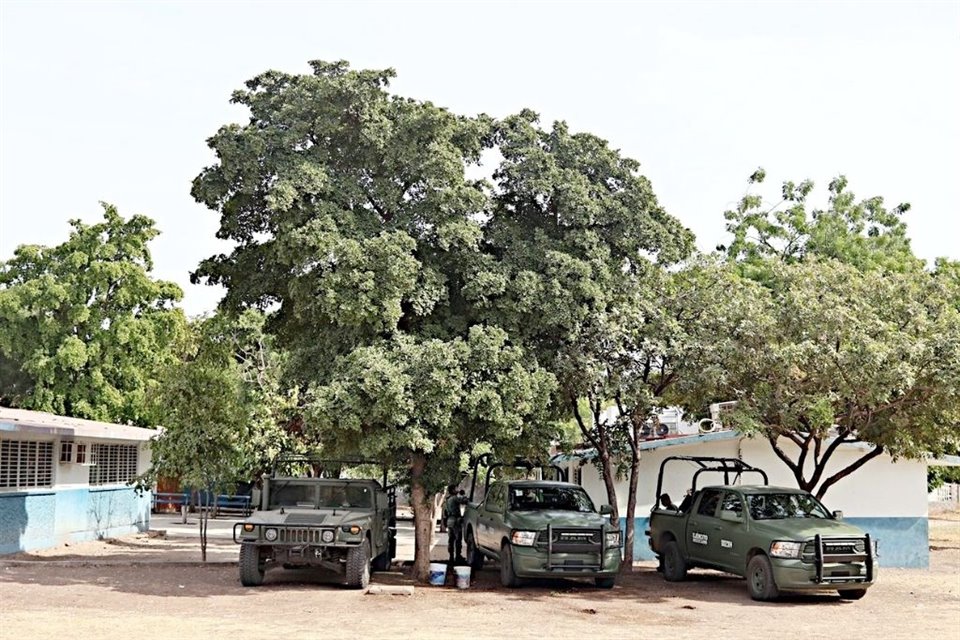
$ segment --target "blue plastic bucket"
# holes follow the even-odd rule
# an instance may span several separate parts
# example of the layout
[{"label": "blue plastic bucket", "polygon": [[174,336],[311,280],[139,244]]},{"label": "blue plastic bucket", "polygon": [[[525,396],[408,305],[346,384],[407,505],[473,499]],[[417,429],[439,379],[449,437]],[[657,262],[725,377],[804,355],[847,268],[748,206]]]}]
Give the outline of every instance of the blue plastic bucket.
[{"label": "blue plastic bucket", "polygon": [[430,563],[429,568],[429,583],[433,586],[444,586],[446,579],[447,564],[443,563]]}]

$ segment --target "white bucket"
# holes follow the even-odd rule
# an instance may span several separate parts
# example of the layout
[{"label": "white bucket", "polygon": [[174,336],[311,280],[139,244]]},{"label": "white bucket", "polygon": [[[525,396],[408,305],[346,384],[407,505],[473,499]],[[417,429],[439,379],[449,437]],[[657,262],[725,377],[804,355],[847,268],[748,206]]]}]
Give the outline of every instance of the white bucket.
[{"label": "white bucket", "polygon": [[456,587],[459,589],[466,589],[470,587],[471,567],[469,566],[456,566],[454,568],[456,580]]},{"label": "white bucket", "polygon": [[429,568],[429,583],[433,586],[444,586],[446,578],[447,565],[444,563],[430,563]]}]

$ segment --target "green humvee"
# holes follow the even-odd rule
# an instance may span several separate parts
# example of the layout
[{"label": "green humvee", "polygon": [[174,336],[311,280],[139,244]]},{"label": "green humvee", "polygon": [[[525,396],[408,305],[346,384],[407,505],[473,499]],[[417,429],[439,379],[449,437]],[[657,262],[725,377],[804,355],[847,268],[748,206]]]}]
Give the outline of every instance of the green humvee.
[{"label": "green humvee", "polygon": [[[240,546],[240,581],[245,586],[257,586],[263,583],[265,570],[278,565],[288,568],[319,567],[331,570],[342,576],[349,587],[364,588],[369,584],[371,570],[387,570],[396,554],[396,495],[394,486],[387,486],[385,471],[383,483],[370,479],[349,479],[280,475],[276,469],[269,477],[264,477],[259,509],[245,520],[234,525],[233,538]],[[350,464],[366,464],[362,461]]]},{"label": "green humvee", "polygon": [[[745,577],[749,594],[756,600],[773,600],[782,592],[813,592],[836,591],[844,599],[860,599],[877,579],[877,559],[876,544],[869,534],[850,524],[842,522],[840,512],[831,513],[810,493],[797,489],[766,486],[767,478],[763,471],[732,458],[684,457],[666,458],[661,465],[657,489],[658,503],[652,510],[648,534],[650,546],[660,560],[660,570],[668,581],[683,581],[689,568],[702,567],[715,569]],[[691,462],[700,467],[695,473],[691,492],[678,507],[664,494],[660,494],[665,464],[677,460]],[[703,472],[721,472],[727,477],[724,485],[696,489],[696,479]],[[729,476],[755,472],[763,477],[764,485],[730,485]]]},{"label": "green humvee", "polygon": [[464,516],[464,537],[467,548],[467,560],[474,569],[482,568],[485,556],[499,561],[501,583],[507,587],[518,587],[522,578],[592,578],[600,588],[613,588],[621,566],[621,543],[620,530],[609,522],[610,507],[604,505],[598,512],[586,492],[578,485],[560,481],[515,480],[490,483],[489,471],[484,501],[467,504]]}]

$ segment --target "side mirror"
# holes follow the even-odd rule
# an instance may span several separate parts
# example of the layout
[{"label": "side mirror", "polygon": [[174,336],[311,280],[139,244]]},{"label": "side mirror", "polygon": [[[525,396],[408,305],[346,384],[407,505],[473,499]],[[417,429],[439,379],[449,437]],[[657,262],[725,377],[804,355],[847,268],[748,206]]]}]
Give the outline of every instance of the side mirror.
[{"label": "side mirror", "polygon": [[721,510],[720,515],[720,519],[724,521],[733,522],[742,522],[743,520],[742,516],[739,512],[727,510]]},{"label": "side mirror", "polygon": [[836,510],[832,512],[834,519],[838,520],[842,520],[843,518],[843,511],[839,510]]},{"label": "side mirror", "polygon": [[605,504],[600,506],[599,511],[599,515],[612,515],[613,511],[612,506]]}]

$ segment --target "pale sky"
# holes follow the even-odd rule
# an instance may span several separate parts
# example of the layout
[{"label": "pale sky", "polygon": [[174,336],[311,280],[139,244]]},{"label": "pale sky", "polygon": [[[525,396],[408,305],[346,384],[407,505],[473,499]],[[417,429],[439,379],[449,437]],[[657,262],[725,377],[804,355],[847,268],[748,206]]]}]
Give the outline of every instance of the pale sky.
[{"label": "pale sky", "polygon": [[354,68],[396,68],[398,75],[391,88],[398,94],[432,101],[460,113],[503,116],[527,106],[541,113],[545,124],[564,118],[573,130],[592,131],[640,162],[664,207],[696,233],[700,249],[709,250],[726,238],[722,213],[743,194],[749,174],[758,166],[766,168],[771,199],[783,179],[814,179],[819,203],[831,178],[843,172],[857,196],[882,195],[891,206],[905,200],[914,205],[907,218],[914,249],[923,259],[960,254],[960,2],[786,2],[554,3],[56,2],[0,0],[0,260],[8,259],[20,243],[58,244],[67,238],[69,218],[98,221],[100,199],[117,205],[124,217],[140,212],[155,219],[162,235],[152,243],[156,277],[173,280],[185,287],[184,307],[191,315],[214,309],[221,291],[189,284],[189,274],[201,259],[230,248],[214,238],[219,216],[192,201],[190,182],[214,158],[204,142],[223,123],[246,120],[245,111],[229,104],[230,93],[262,70],[309,73],[308,59],[349,60]]}]

